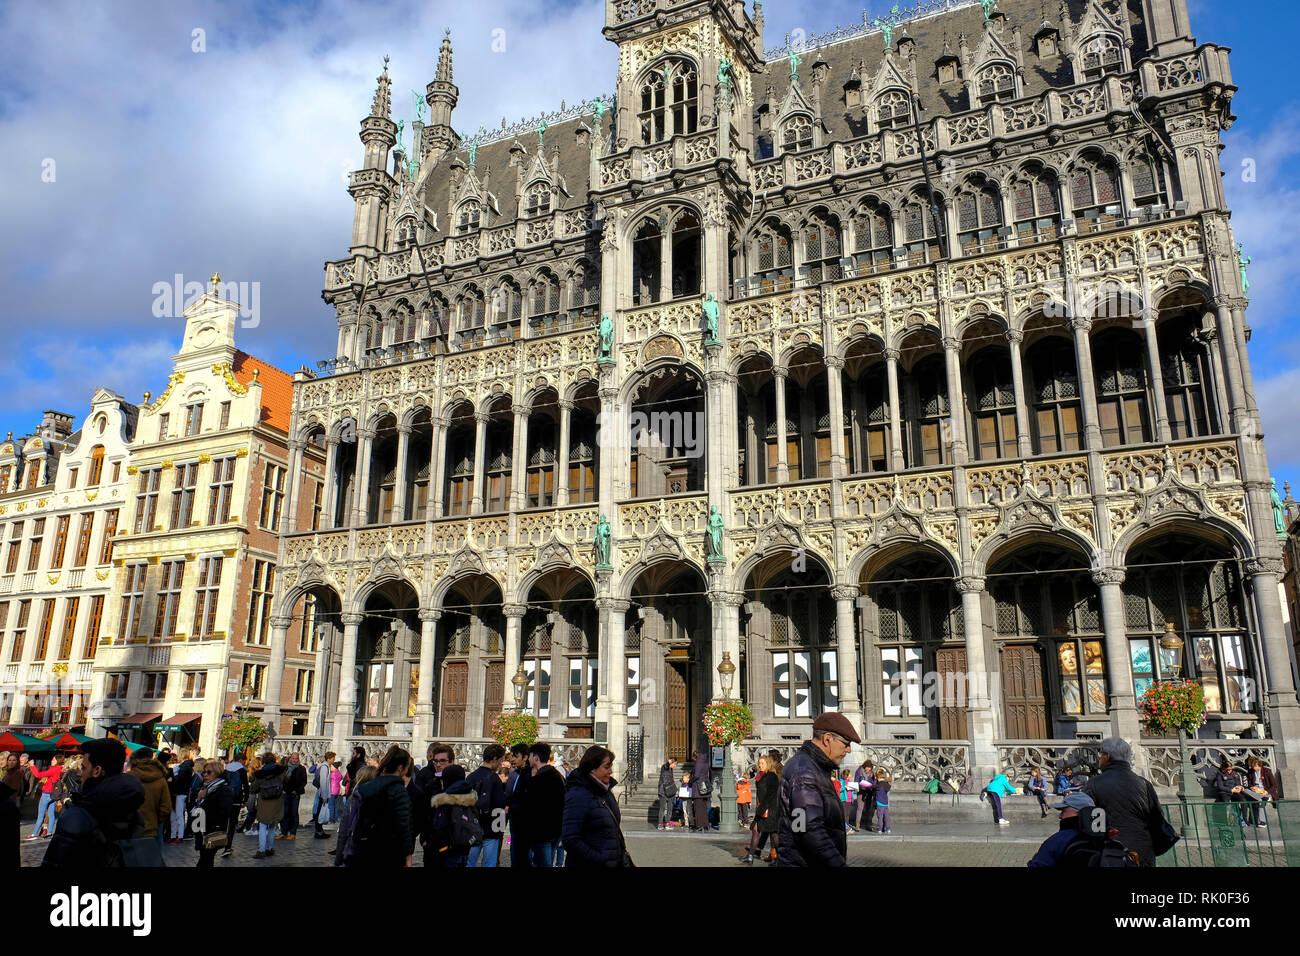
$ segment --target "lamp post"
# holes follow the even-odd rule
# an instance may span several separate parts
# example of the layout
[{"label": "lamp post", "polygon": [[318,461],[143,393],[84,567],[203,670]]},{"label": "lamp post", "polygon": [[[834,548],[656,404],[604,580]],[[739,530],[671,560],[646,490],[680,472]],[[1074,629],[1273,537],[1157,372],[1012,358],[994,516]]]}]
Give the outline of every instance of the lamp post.
[{"label": "lamp post", "polygon": [[238,698],[238,710],[241,717],[246,716],[254,695],[253,687],[247,681],[241,686]]},{"label": "lamp post", "polygon": [[[730,750],[730,742],[724,744],[724,754],[720,816],[720,833],[731,833],[737,831],[737,811],[735,799],[736,785]],[[729,651],[724,651],[722,660],[717,669],[724,702],[730,701],[737,667],[731,660]]]},{"label": "lamp post", "polygon": [[522,712],[522,707],[526,685],[528,684],[528,678],[524,670],[522,662],[520,662],[515,673],[511,679],[513,690],[515,708],[516,712]]},{"label": "lamp post", "polygon": [[[1167,673],[1177,675],[1174,679],[1181,677],[1181,666],[1185,643],[1176,632],[1173,622],[1167,622],[1165,631],[1159,640],[1161,673],[1163,678]],[[1188,821],[1189,808],[1190,787],[1194,777],[1194,771],[1191,765],[1187,731],[1179,726],[1178,731],[1180,751],[1181,777],[1179,791],[1179,799],[1183,806],[1183,820]]]}]

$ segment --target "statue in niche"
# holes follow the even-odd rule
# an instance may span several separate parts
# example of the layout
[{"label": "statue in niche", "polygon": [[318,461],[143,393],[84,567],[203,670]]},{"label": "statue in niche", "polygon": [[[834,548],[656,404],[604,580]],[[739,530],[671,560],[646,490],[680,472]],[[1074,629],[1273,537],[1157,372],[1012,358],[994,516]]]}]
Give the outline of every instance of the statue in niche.
[{"label": "statue in niche", "polygon": [[611,363],[615,360],[612,355],[612,349],[614,332],[613,323],[609,313],[602,313],[601,320],[598,331],[599,335],[598,354],[598,363]]},{"label": "statue in niche", "polygon": [[596,560],[596,569],[601,570],[612,569],[611,558],[611,527],[605,515],[602,513],[597,524],[593,541]]},{"label": "statue in niche", "polygon": [[707,526],[708,530],[707,545],[707,561],[712,562],[725,562],[725,556],[723,552],[723,544],[724,522],[721,514],[716,506],[711,506]]}]

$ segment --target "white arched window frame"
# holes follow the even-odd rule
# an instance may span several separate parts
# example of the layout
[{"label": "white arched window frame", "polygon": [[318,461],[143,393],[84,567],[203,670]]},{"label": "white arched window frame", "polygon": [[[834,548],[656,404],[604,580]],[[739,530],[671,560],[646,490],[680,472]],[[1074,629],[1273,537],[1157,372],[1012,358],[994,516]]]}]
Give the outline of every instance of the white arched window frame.
[{"label": "white arched window frame", "polygon": [[912,125],[912,118],[911,97],[906,91],[899,89],[888,89],[878,96],[876,102],[876,110],[877,124],[880,129],[904,128]]},{"label": "white arched window frame", "polygon": [[1123,44],[1119,38],[1110,33],[1098,33],[1087,39],[1082,46],[1082,70],[1085,81],[1099,79],[1106,75],[1124,72]]},{"label": "white arched window frame", "polygon": [[457,209],[456,224],[456,233],[462,235],[479,229],[481,224],[482,210],[481,204],[476,199],[469,199],[462,202]]},{"label": "white arched window frame", "polygon": [[784,121],[782,132],[782,148],[784,152],[799,151],[812,148],[814,144],[812,118],[806,114],[798,114]]},{"label": "white arched window frame", "polygon": [[976,78],[976,89],[979,105],[984,106],[994,102],[1014,100],[1017,94],[1015,70],[1011,64],[1004,62],[996,62],[981,69]]},{"label": "white arched window frame", "polygon": [[457,330],[464,339],[473,339],[482,336],[484,332],[486,308],[485,298],[482,292],[472,285],[462,295],[457,303]]},{"label": "white arched window frame", "polygon": [[699,82],[698,71],[694,62],[684,57],[675,57],[652,66],[643,76],[639,88],[639,119],[642,145],[648,145],[663,141],[674,135],[689,134],[697,131],[699,108]]},{"label": "white arched window frame", "polygon": [[550,212],[552,199],[552,189],[550,184],[539,181],[529,186],[526,190],[525,195],[524,214],[528,216],[544,215]]}]

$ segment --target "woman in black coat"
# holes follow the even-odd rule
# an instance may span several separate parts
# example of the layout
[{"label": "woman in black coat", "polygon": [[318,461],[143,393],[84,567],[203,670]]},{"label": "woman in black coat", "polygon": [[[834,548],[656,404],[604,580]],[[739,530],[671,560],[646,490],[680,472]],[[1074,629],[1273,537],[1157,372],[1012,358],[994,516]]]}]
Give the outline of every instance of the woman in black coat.
[{"label": "woman in black coat", "polygon": [[656,830],[668,830],[673,812],[675,799],[678,792],[678,787],[675,770],[678,762],[670,757],[661,767],[657,788],[657,793],[659,801],[659,815]]},{"label": "woman in black coat", "polygon": [[405,778],[411,771],[413,762],[408,751],[393,744],[381,760],[378,776],[357,786],[355,793],[357,812],[344,855],[344,866],[359,868],[398,868],[411,866],[414,845],[410,798],[407,792]]},{"label": "woman in black coat", "polygon": [[567,784],[562,829],[562,842],[567,854],[565,866],[575,868],[600,868],[621,866],[625,854],[618,804],[611,791],[618,782],[612,778],[613,752],[598,746],[589,747]]},{"label": "woman in black coat", "polygon": [[755,858],[761,858],[761,850],[770,838],[772,843],[769,862],[775,861],[779,809],[781,762],[775,753],[760,756],[758,762],[759,774],[757,779],[755,816],[750,845],[743,863],[750,866]]},{"label": "woman in black coat", "polygon": [[201,771],[202,784],[190,814],[194,821],[193,829],[196,849],[199,853],[197,868],[212,868],[220,847],[205,848],[205,838],[210,834],[226,834],[234,799],[233,792],[222,774],[220,761],[214,759],[206,761]]}]

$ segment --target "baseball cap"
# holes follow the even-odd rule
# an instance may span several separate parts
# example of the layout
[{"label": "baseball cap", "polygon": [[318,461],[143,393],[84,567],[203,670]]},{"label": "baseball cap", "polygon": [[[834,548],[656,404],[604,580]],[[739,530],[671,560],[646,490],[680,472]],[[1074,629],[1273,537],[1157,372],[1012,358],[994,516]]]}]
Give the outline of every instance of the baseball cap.
[{"label": "baseball cap", "polygon": [[1078,810],[1093,808],[1095,804],[1091,796],[1081,792],[1075,792],[1065,796],[1060,804],[1051,806],[1053,810],[1063,810],[1068,808],[1072,808]]},{"label": "baseball cap", "polygon": [[112,738],[101,738],[83,742],[78,749],[90,758],[91,763],[102,768],[106,776],[121,773],[126,759],[126,749],[120,741]]},{"label": "baseball cap", "polygon": [[861,739],[848,719],[838,712],[827,712],[819,716],[813,724],[814,737],[828,732],[836,734],[853,743],[860,743]]}]

